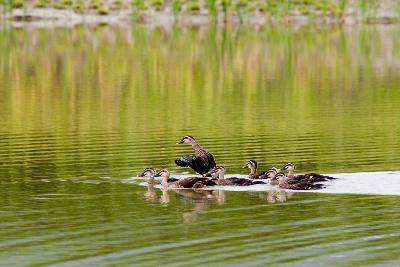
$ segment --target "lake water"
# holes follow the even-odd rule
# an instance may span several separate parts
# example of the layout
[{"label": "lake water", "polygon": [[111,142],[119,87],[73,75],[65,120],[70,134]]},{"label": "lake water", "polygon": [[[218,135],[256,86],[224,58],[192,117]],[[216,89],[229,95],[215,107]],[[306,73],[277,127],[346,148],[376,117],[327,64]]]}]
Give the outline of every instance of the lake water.
[{"label": "lake water", "polygon": [[[255,266],[269,265],[292,266],[357,266],[364,265],[399,266],[400,171],[400,29],[396,26],[308,27],[218,28],[151,29],[136,26],[131,28],[106,27],[63,29],[1,28],[0,36],[0,266],[158,266],[226,265]],[[184,134],[191,134],[213,154],[218,164],[225,166],[229,174],[247,174],[242,167],[249,159],[258,160],[261,170],[290,161],[295,163],[299,172],[311,171],[332,174],[340,178],[319,192],[305,193],[258,189],[247,191],[218,190],[210,191],[172,190],[168,191],[142,186],[134,176],[145,167],[167,168],[177,175],[191,171],[174,165],[174,158],[192,152],[189,146],[175,144]]]}]

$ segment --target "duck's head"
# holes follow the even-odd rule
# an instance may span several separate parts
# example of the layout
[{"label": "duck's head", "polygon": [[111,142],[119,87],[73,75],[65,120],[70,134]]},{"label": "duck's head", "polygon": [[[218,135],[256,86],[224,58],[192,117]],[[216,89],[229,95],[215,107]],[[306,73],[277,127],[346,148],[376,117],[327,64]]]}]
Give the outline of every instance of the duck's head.
[{"label": "duck's head", "polygon": [[253,170],[257,169],[257,162],[254,160],[250,160],[242,167],[244,168],[255,169]]},{"label": "duck's head", "polygon": [[154,169],[150,168],[145,168],[142,172],[138,174],[138,177],[154,177],[156,173]]},{"label": "duck's head", "polygon": [[170,174],[168,170],[166,169],[161,169],[156,175],[155,173],[155,177],[166,177],[168,178]]},{"label": "duck's head", "polygon": [[195,142],[195,141],[194,137],[193,137],[189,135],[185,135],[181,140],[176,143],[179,144],[191,143]]},{"label": "duck's head", "polygon": [[267,177],[270,179],[275,179],[278,173],[279,173],[279,169],[278,169],[274,167],[270,168],[267,172]]},{"label": "duck's head", "polygon": [[295,168],[294,164],[289,162],[290,163],[286,163],[282,168],[284,170],[286,170],[292,172],[296,169]]},{"label": "duck's head", "polygon": [[211,177],[216,178],[221,176],[221,175],[223,176],[225,172],[225,168],[222,166],[218,166],[216,167],[215,167],[208,171],[205,175],[206,176],[212,175],[211,176]]},{"label": "duck's head", "polygon": [[282,170],[281,169],[274,167],[272,167],[268,170],[272,170],[276,172],[277,173],[278,173]]},{"label": "duck's head", "polygon": [[280,181],[281,181],[285,178],[287,177],[282,173],[278,173],[278,175],[277,173],[274,179]]}]

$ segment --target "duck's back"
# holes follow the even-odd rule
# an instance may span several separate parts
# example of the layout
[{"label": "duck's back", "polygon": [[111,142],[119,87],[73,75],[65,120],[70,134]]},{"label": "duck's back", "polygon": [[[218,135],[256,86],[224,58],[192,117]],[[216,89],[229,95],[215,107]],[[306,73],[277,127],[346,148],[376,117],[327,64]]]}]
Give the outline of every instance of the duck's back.
[{"label": "duck's back", "polygon": [[193,170],[202,175],[206,173],[211,169],[217,166],[216,165],[213,155],[206,151],[200,151],[193,155],[187,156],[183,156],[180,158],[175,160],[175,162],[178,166],[185,167],[191,167]]},{"label": "duck's back", "polygon": [[187,177],[182,179],[177,182],[180,186],[180,187],[187,188],[192,188],[194,184],[195,184],[200,181],[203,182],[205,183],[203,184],[207,184],[207,181],[210,179],[206,177]]},{"label": "duck's back", "polygon": [[269,178],[268,175],[268,171],[264,171],[258,174],[257,175],[257,179],[268,179]]},{"label": "duck's back", "polygon": [[239,186],[248,186],[258,184],[265,184],[264,182],[260,181],[255,181],[244,178],[232,177],[224,179],[226,182],[225,186],[226,185]]},{"label": "duck's back", "polygon": [[304,180],[305,181],[295,181],[291,180],[293,181],[288,181],[288,182],[284,187],[285,189],[298,190],[312,190],[324,188],[324,187],[322,184],[314,183]]},{"label": "duck's back", "polygon": [[328,181],[331,180],[338,179],[333,177],[332,177],[315,173],[309,173],[307,174],[300,174],[293,177],[293,180],[300,181],[307,181],[311,183]]}]

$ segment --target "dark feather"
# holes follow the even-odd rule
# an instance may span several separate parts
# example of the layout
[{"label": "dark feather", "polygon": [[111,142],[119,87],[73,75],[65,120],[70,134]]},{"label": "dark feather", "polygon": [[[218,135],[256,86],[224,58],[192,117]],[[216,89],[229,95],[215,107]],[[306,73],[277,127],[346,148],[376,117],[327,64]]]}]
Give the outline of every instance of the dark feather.
[{"label": "dark feather", "polygon": [[190,155],[192,156],[184,156],[180,158],[175,160],[175,162],[178,166],[185,167],[191,167],[193,170],[202,175],[208,172],[208,171],[216,166],[213,156],[210,153],[206,152],[201,155],[196,156]]},{"label": "dark feather", "polygon": [[310,182],[306,181],[299,181],[301,182],[293,183],[289,183],[284,187],[285,189],[298,190],[312,190],[324,188],[324,185],[320,184],[314,184]]},{"label": "dark feather", "polygon": [[207,180],[211,180],[209,178],[205,177],[187,177],[182,179],[181,179],[176,183],[180,184],[178,185],[184,188],[192,188],[194,184],[200,181],[201,182],[207,183]]},{"label": "dark feather", "polygon": [[337,178],[332,177],[319,174],[313,173],[309,173],[307,174],[300,174],[293,177],[292,179],[298,181],[307,181],[312,183],[319,182],[323,182],[325,181],[337,179]]},{"label": "dark feather", "polygon": [[264,182],[260,181],[253,181],[245,178],[231,177],[223,180],[223,184],[219,183],[220,185],[224,185],[241,186],[248,186],[256,184],[265,184]]},{"label": "dark feather", "polygon": [[256,175],[258,176],[257,179],[268,179],[267,173],[269,172],[267,171],[263,171],[265,172],[262,172]]},{"label": "dark feather", "polygon": [[169,183],[179,181],[179,179],[175,178],[168,178],[167,182]]}]

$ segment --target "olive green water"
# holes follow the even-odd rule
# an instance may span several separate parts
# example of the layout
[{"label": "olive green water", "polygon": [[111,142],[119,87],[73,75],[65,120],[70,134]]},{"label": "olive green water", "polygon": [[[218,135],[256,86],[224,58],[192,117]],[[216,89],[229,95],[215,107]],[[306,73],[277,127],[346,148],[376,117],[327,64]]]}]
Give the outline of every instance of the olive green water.
[{"label": "olive green water", "polygon": [[241,166],[249,159],[256,159],[263,168],[293,160],[301,171],[315,171],[327,173],[400,170],[400,43],[398,27],[369,27],[360,28],[298,28],[270,27],[255,29],[188,28],[167,30],[138,28],[0,29],[0,266],[84,266],[169,265],[173,266],[208,265],[356,266],[365,265],[400,266],[399,196],[299,193],[162,191],[141,186],[131,178],[144,167],[167,168],[176,173],[188,171],[174,166],[175,157],[192,152],[190,147],[174,144],[185,134],[190,134],[214,154],[217,163],[224,165],[229,173],[245,173]]}]

